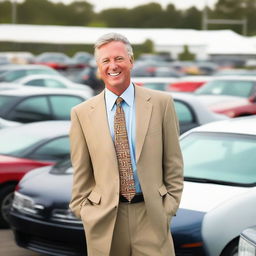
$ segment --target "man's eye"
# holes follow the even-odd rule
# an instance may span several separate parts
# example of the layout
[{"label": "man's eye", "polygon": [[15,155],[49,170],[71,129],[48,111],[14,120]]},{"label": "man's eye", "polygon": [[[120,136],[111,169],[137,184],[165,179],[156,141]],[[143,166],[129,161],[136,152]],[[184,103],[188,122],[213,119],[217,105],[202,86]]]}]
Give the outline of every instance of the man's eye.
[{"label": "man's eye", "polygon": [[101,62],[106,63],[108,62],[108,60],[104,60]]},{"label": "man's eye", "polygon": [[119,61],[122,60],[124,59],[122,57],[119,57],[115,59]]}]

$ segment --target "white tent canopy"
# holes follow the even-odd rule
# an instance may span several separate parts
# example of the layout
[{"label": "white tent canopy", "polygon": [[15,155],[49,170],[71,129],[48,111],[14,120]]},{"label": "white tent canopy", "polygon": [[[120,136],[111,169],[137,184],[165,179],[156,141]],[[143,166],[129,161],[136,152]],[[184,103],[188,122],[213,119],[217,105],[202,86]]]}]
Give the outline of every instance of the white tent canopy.
[{"label": "white tent canopy", "polygon": [[156,51],[166,51],[171,53],[174,57],[183,50],[184,45],[189,46],[190,51],[196,54],[197,58],[208,58],[206,57],[213,54],[238,55],[256,55],[256,45],[247,37],[242,36],[230,30],[213,30],[205,31],[189,29],[146,29],[124,28],[101,28],[89,27],[67,26],[25,25],[0,24],[0,42],[46,43],[53,44],[93,44],[100,35],[111,32],[116,32],[126,35],[132,44],[140,44],[149,39],[153,41]]}]

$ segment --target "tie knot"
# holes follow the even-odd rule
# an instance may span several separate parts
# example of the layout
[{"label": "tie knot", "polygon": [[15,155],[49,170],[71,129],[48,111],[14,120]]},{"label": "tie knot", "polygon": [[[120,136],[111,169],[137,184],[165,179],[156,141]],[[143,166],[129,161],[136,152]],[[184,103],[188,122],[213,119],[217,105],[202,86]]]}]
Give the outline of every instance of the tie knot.
[{"label": "tie knot", "polygon": [[123,100],[123,98],[119,97],[116,99],[116,105],[120,107]]}]

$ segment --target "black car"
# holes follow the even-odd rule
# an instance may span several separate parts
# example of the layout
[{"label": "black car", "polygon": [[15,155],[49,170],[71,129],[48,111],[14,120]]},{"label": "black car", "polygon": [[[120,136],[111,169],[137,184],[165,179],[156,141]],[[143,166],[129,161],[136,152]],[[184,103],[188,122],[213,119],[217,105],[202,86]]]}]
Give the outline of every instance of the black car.
[{"label": "black car", "polygon": [[10,221],[15,237],[16,242],[19,246],[49,255],[60,256],[79,256],[86,255],[86,245],[84,232],[82,222],[75,217],[67,207],[71,197],[72,177],[72,170],[69,158],[52,167],[45,167],[36,169],[25,175],[19,185],[14,197],[13,206],[10,212]]},{"label": "black car", "polygon": [[35,122],[35,121],[58,120],[70,120],[70,111],[72,107],[88,99],[88,95],[87,91],[66,89],[46,88],[40,88],[30,86],[32,87],[4,90],[0,91],[0,117],[11,121],[15,121],[23,123]]}]

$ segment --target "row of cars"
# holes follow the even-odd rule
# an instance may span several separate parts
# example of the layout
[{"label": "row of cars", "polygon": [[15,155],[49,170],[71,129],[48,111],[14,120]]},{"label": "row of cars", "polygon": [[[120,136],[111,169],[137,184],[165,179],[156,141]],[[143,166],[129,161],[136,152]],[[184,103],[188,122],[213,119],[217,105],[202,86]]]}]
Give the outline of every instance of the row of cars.
[{"label": "row of cars", "polygon": [[[254,157],[256,152],[256,116],[213,122],[193,129],[186,132],[181,136],[180,141],[185,164],[184,175],[184,190],[179,210],[171,223],[171,230],[174,240],[176,255],[181,256],[187,255],[196,256],[238,256],[239,235],[245,229],[255,224],[256,209],[254,203],[256,194]],[[82,222],[74,216],[68,207],[71,196],[72,176],[73,172],[68,155],[66,157],[62,156],[62,160],[55,165],[50,165],[34,169],[26,174],[19,183],[16,189],[12,206],[9,212],[9,220],[18,245],[25,248],[49,255],[76,256],[86,255],[86,244]],[[69,125],[68,121],[60,125],[66,129]],[[40,125],[45,127],[50,126],[49,122]],[[52,147],[48,147],[45,152],[49,153]],[[244,233],[244,239],[248,233]]]},{"label": "row of cars", "polygon": [[53,68],[57,70],[65,70],[71,68],[83,68],[89,65],[90,61],[93,59],[93,55],[87,52],[76,52],[71,58],[64,53],[60,52],[45,52],[40,54],[36,56],[29,52],[0,52],[0,65],[9,64],[41,64]]},{"label": "row of cars", "polygon": [[[33,123],[0,130],[0,156],[3,175],[0,181],[0,225],[7,226],[10,221],[17,242],[20,246],[51,255],[83,255],[85,251],[85,240],[81,221],[75,218],[68,208],[71,190],[72,170],[69,159],[69,142],[68,137],[69,121],[34,122],[41,120],[69,119],[70,108],[78,103],[87,99],[86,92],[79,90],[53,90],[41,88],[24,87],[1,91],[0,96],[1,109],[9,109],[3,117],[9,120],[25,123]],[[253,205],[251,200],[255,195],[255,177],[253,171],[253,157],[255,149],[255,117],[242,119],[230,120],[226,117],[209,111],[200,101],[196,95],[172,93],[182,132],[181,143],[185,164],[185,187],[180,209],[177,216],[173,218],[171,229],[174,239],[177,255],[194,255],[235,256],[238,252],[238,241],[239,235],[243,229],[254,224],[252,218],[255,214],[254,210],[249,207]],[[199,125],[221,119],[228,119],[220,123],[212,124],[192,130],[190,129]],[[13,202],[13,192],[16,187],[16,191]],[[238,225],[238,219],[244,220]],[[38,166],[42,168],[31,171]],[[7,143],[14,140],[16,143]]]}]

